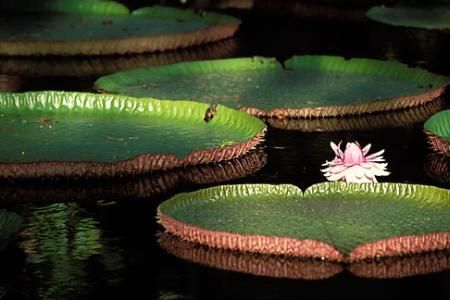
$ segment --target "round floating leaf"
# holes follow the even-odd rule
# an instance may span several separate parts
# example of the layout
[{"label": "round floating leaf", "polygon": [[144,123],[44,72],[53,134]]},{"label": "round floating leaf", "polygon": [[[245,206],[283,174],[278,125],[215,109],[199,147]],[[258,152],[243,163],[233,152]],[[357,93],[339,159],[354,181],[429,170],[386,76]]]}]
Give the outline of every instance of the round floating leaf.
[{"label": "round floating leaf", "polygon": [[115,73],[98,79],[95,85],[98,89],[113,93],[134,96],[150,96],[165,99],[193,99],[210,103],[218,103],[240,108],[256,116],[281,117],[316,117],[350,115],[400,109],[422,104],[436,99],[443,91],[448,79],[444,77],[398,63],[367,59],[356,59],[346,60],[342,57],[330,56],[298,56],[285,61],[285,69],[273,58],[243,58],[180,63],[157,68],[139,69]]},{"label": "round floating leaf", "polygon": [[127,7],[120,3],[113,1],[76,0],[45,0],[41,1],[33,0],[16,0],[14,1],[4,1],[0,2],[0,8],[3,12],[7,11],[17,13],[48,13],[71,14],[94,15],[127,15],[130,13]]},{"label": "round floating leaf", "polygon": [[428,186],[391,183],[371,184],[361,184],[336,182],[332,183],[327,182],[311,186],[304,193],[293,185],[270,185],[262,184],[221,186],[178,195],[161,204],[158,209],[158,215],[161,223],[168,231],[185,239],[214,247],[267,254],[320,257],[338,261],[351,261],[382,256],[392,256],[447,248],[450,240],[450,191]]},{"label": "round floating leaf", "polygon": [[431,6],[427,5],[422,7],[391,7],[379,6],[370,8],[366,15],[373,20],[395,26],[400,26],[438,30],[450,30],[450,6]]},{"label": "round floating leaf", "polygon": [[83,177],[134,174],[231,159],[243,154],[259,143],[264,131],[264,124],[258,119],[222,106],[210,106],[206,104],[189,101],[163,101],[152,99],[139,99],[121,96],[68,92],[31,92],[27,93],[0,93],[0,138],[2,142],[2,150],[0,154],[0,177],[79,176]]},{"label": "round floating leaf", "polygon": [[168,7],[155,5],[151,7],[146,7],[140,8],[132,12],[133,15],[136,15],[150,17],[157,19],[175,19],[180,22],[191,21],[195,21],[204,22],[210,24],[221,24],[225,25],[234,23],[239,24],[240,20],[234,17],[222,14],[212,12],[202,11],[198,13],[188,9],[181,9],[173,7]]},{"label": "round floating leaf", "polygon": [[[5,15],[0,20],[0,55],[94,55],[136,53],[167,50],[197,45],[219,40],[232,36],[240,24],[239,20],[231,17],[215,14],[198,15],[192,12],[173,8],[157,7],[149,7],[130,14],[115,15],[107,12],[93,10],[98,15],[84,14],[55,14],[21,15]],[[90,3],[108,3],[110,2],[84,0]]]},{"label": "round floating leaf", "polygon": [[429,143],[434,150],[447,156],[450,156],[450,110],[445,110],[436,114],[431,117],[425,122],[424,127]]}]

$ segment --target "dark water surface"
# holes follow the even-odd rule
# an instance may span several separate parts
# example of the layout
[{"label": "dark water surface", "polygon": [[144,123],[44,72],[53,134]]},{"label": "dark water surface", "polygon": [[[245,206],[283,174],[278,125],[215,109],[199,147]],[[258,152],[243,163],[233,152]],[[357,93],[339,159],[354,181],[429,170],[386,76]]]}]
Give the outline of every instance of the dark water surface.
[{"label": "dark water surface", "polygon": [[[397,124],[396,128],[362,128],[333,132],[306,133],[270,128],[261,150],[244,159],[209,167],[103,182],[0,182],[0,206],[20,215],[25,220],[16,240],[12,240],[0,254],[0,298],[9,299],[107,299],[111,298],[154,299],[379,299],[395,298],[397,293],[403,298],[429,298],[431,294],[439,299],[450,299],[450,273],[447,269],[450,254],[439,255],[437,259],[410,264],[410,269],[434,269],[439,272],[396,279],[364,279],[347,270],[323,280],[281,279],[213,268],[178,258],[164,250],[158,243],[158,235],[161,230],[155,219],[156,209],[159,203],[177,192],[193,190],[227,181],[231,183],[291,183],[303,188],[324,180],[320,170],[322,162],[334,158],[328,142],[359,140],[360,144],[372,143],[374,151],[385,149],[385,157],[392,175],[380,180],[385,181],[427,184],[450,188],[449,178],[436,179],[426,168],[432,158],[422,131],[423,120],[415,123]],[[295,54],[326,54],[399,60],[408,64],[421,66],[441,74],[450,75],[450,35],[422,31],[393,28],[367,21],[334,21],[327,19],[306,19],[294,16],[251,12],[244,13],[231,11],[245,19],[236,40],[240,50],[232,56],[263,55],[284,59]],[[21,90],[40,89],[91,90],[94,78],[55,78],[27,79]],[[445,101],[449,101],[448,90]]]}]

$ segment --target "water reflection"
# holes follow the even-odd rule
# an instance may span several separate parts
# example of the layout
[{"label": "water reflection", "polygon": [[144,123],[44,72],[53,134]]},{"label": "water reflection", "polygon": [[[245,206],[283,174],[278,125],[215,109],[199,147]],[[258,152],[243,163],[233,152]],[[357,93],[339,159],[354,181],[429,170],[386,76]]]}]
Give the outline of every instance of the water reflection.
[{"label": "water reflection", "polygon": [[[305,298],[326,299],[374,299],[397,298],[399,293],[405,298],[429,298],[431,292],[443,300],[448,298],[450,277],[448,272],[397,280],[366,280],[345,271],[322,281],[285,280],[193,266],[162,252],[154,240],[154,201],[148,201],[144,208],[143,201],[133,202],[136,197],[150,197],[164,191],[164,178],[146,182],[141,178],[130,178],[120,182],[105,183],[96,187],[79,182],[79,188],[70,189],[78,184],[36,182],[28,187],[23,183],[0,183],[1,205],[25,204],[26,230],[38,235],[19,237],[23,246],[29,237],[32,241],[28,250],[19,250],[10,244],[0,255],[0,299],[4,294],[6,299],[32,299],[41,298],[78,299],[130,298],[131,293],[141,294],[140,299],[298,299]],[[255,14],[246,17],[240,34],[247,47],[239,56],[262,55],[285,58],[297,54],[324,54],[397,59],[403,62],[422,65],[431,70],[449,73],[448,38],[442,35],[437,40],[427,39],[392,28],[381,30],[382,25],[362,23],[311,22],[297,21],[285,17],[275,18]],[[330,159],[329,141],[359,141],[363,144],[370,143],[377,148],[385,148],[392,175],[388,181],[425,183],[424,158],[429,153],[420,125],[412,128],[383,129],[362,131],[341,131],[333,133],[308,133],[271,129],[267,137],[268,164],[256,175],[240,179],[240,183],[255,182],[292,183],[304,188],[324,179],[319,170],[325,159]],[[430,272],[448,269],[448,254],[442,252],[430,260],[419,257],[408,267],[410,271],[433,268]],[[34,84],[34,89],[63,89],[69,86],[76,90],[92,88],[92,80],[88,79],[85,87],[72,84],[72,80],[47,80]],[[123,199],[120,205],[99,206],[91,210],[80,204],[63,203],[79,199],[101,199],[102,205],[106,205],[115,199]],[[21,60],[21,65],[14,66],[37,76],[51,75],[52,70],[44,71],[45,61],[34,68]],[[46,201],[52,216],[61,215],[66,221],[58,221],[45,217],[45,207],[36,208],[37,203],[30,203],[25,201]],[[40,235],[48,241],[54,238],[61,247],[41,246]],[[78,72],[67,66],[61,69],[68,75]],[[197,187],[188,180],[182,191]],[[56,62],[53,68],[57,69],[68,57]],[[85,235],[90,242],[86,245],[79,245]],[[193,178],[204,178],[204,172],[200,170]],[[0,60],[0,68],[8,66],[7,60]],[[55,265],[59,260],[66,265],[67,269]],[[384,266],[386,271],[397,267],[392,264]],[[94,64],[96,57],[82,61]],[[30,260],[25,257],[25,251],[30,251]],[[351,271],[361,276],[356,266]],[[181,184],[179,177],[173,175],[177,183]],[[114,68],[114,58],[108,67]],[[127,180],[136,182],[128,186]],[[59,275],[51,275],[54,269]],[[407,257],[399,262],[408,262]],[[132,56],[124,58],[134,61]]]},{"label": "water reflection", "polygon": [[326,279],[346,270],[359,277],[383,279],[388,278],[400,278],[427,274],[444,271],[450,269],[450,251],[440,251],[401,257],[382,258],[370,261],[362,261],[349,264],[341,264],[333,262],[306,258],[288,257],[236,252],[220,249],[211,248],[183,240],[168,233],[160,233],[158,241],[161,247],[169,253],[179,258],[199,264],[218,269],[269,277],[313,280]]},{"label": "water reflection", "polygon": [[450,184],[450,158],[440,154],[431,153],[426,156],[424,164],[424,171],[425,175],[437,182],[448,185]]},{"label": "water reflection", "polygon": [[23,220],[20,216],[13,212],[8,211],[4,209],[0,209],[0,251],[3,250],[7,247],[9,240],[14,238],[14,236],[19,230],[21,226]]},{"label": "water reflection", "polygon": [[266,13],[286,15],[292,15],[304,18],[313,18],[330,20],[351,21],[360,22],[364,21],[367,8],[367,4],[360,4],[354,5],[350,8],[344,3],[317,3],[309,1],[289,1],[255,0],[254,8],[258,11]]},{"label": "water reflection", "polygon": [[91,285],[90,272],[89,268],[95,260],[103,269],[111,271],[123,267],[124,263],[120,248],[112,248],[108,240],[103,237],[98,220],[87,211],[76,203],[56,203],[29,211],[26,216],[26,221],[20,235],[20,247],[26,254],[27,271],[34,281],[38,281],[37,293],[41,299],[60,299],[77,298],[87,292],[85,288]]},{"label": "water reflection", "polygon": [[239,44],[235,38],[229,38],[229,39],[200,46],[191,47],[177,50],[158,53],[152,53],[133,55],[90,57],[59,57],[55,56],[41,57],[12,57],[0,56],[0,73],[19,75],[30,77],[47,77],[51,76],[68,77],[96,77],[120,71],[136,68],[151,67],[185,61],[225,58],[235,55],[239,49]]},{"label": "water reflection", "polygon": [[406,127],[421,123],[425,121],[434,114],[445,108],[445,100],[439,99],[428,104],[420,106],[402,110],[356,116],[333,118],[317,118],[311,119],[307,118],[293,119],[287,119],[267,118],[266,123],[275,128],[289,130],[296,130],[306,132],[341,131],[352,130],[362,130],[384,128]]},{"label": "water reflection", "polygon": [[22,77],[14,75],[2,74],[0,70],[0,92],[15,92],[19,91],[22,85],[24,80]]},{"label": "water reflection", "polygon": [[266,153],[262,150],[254,150],[244,156],[228,161],[215,164],[203,165],[186,168],[181,168],[165,172],[160,172],[139,177],[116,178],[108,180],[75,180],[71,181],[59,180],[36,180],[16,181],[12,184],[7,181],[0,181],[0,203],[3,207],[25,202],[39,202],[44,203],[95,200],[101,205],[116,201],[131,199],[151,198],[174,189],[178,186],[189,185],[198,185],[218,183],[241,178],[257,172],[265,166],[267,158]]},{"label": "water reflection", "polygon": [[[446,55],[448,44],[448,34],[442,32],[419,29],[392,26],[386,24],[378,23],[372,21],[371,31],[374,38],[371,42],[376,49],[385,54],[386,58],[397,60],[410,65],[424,67],[433,72],[448,74],[449,71],[450,61],[446,59],[443,59]],[[378,40],[376,37],[380,37]]]},{"label": "water reflection", "polygon": [[250,253],[242,253],[229,251],[221,249],[215,249],[182,240],[168,233],[160,233],[158,241],[162,248],[175,256],[189,261],[224,270],[242,272],[260,276],[266,276],[280,278],[305,279],[325,279],[333,276],[343,270],[342,266],[336,263],[325,261],[286,257],[279,257],[267,255],[258,255]]}]

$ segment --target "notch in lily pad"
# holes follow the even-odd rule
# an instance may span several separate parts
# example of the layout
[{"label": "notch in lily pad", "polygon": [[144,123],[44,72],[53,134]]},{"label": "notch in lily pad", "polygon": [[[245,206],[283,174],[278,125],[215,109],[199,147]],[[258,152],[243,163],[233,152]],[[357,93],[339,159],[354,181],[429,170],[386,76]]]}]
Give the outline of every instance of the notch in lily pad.
[{"label": "notch in lily pad", "polygon": [[186,240],[217,248],[262,254],[313,257],[342,262],[347,262],[448,249],[450,238],[450,191],[436,187],[412,184],[390,183],[357,183],[326,182],[312,185],[304,192],[292,185],[247,184],[237,185],[225,185],[177,195],[158,206],[158,220],[166,230]]},{"label": "notch in lily pad", "polygon": [[115,94],[143,97],[149,96],[164,99],[191,99],[212,104],[221,104],[240,109],[252,115],[264,118],[312,118],[346,116],[359,116],[365,114],[400,110],[422,105],[438,100],[449,81],[447,77],[431,73],[419,68],[412,68],[400,63],[361,58],[346,59],[338,56],[304,55],[306,56],[295,56],[284,62],[284,68],[276,59],[258,57],[186,62],[154,68],[143,68],[120,72],[99,78],[94,85],[99,90]]}]

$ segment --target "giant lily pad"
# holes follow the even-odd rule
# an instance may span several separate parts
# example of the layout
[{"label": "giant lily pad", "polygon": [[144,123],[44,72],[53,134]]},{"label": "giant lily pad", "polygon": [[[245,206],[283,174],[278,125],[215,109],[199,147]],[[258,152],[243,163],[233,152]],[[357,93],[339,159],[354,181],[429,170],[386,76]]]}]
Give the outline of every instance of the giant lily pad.
[{"label": "giant lily pad", "polygon": [[330,183],[326,182],[311,186],[303,193],[299,188],[289,185],[269,185],[263,184],[223,186],[178,195],[161,204],[158,209],[159,222],[170,232],[187,240],[218,248],[278,255],[319,257],[337,261],[352,261],[381,256],[392,256],[447,248],[450,240],[450,190],[427,186],[391,183],[371,184],[362,184]]},{"label": "giant lily pad", "polygon": [[427,135],[428,141],[431,146],[434,150],[447,156],[450,156],[450,110],[446,110],[438,113],[429,118],[424,124],[424,128]]},{"label": "giant lily pad", "polygon": [[376,6],[369,9],[366,15],[371,19],[383,23],[395,26],[399,26],[437,30],[450,30],[450,6],[431,6],[427,5],[422,7],[394,7]]},{"label": "giant lily pad", "polygon": [[[58,13],[61,9],[46,8],[39,10],[40,14],[6,15],[0,19],[0,55],[101,55],[110,54],[137,53],[174,49],[191,46],[219,40],[232,36],[240,24],[239,20],[228,16],[212,13],[197,14],[192,11],[158,6],[137,9],[130,14],[120,6],[112,5],[111,1],[94,1],[90,0],[74,1],[59,0],[51,2],[58,8],[70,8]],[[75,14],[67,14],[74,5]],[[81,7],[84,14],[79,14],[77,8]]]},{"label": "giant lily pad", "polygon": [[90,15],[125,15],[129,14],[129,9],[124,5],[116,1],[100,0],[45,0],[41,1],[31,0],[16,0],[14,1],[4,1],[0,2],[0,7],[1,11],[15,14],[20,13],[26,13],[30,14],[41,13],[45,14],[50,13],[67,14]]},{"label": "giant lily pad", "polygon": [[405,108],[435,100],[442,93],[447,82],[447,78],[433,74],[417,68],[410,68],[403,64],[369,59],[356,59],[346,60],[342,57],[328,56],[296,56],[285,62],[285,69],[273,58],[243,58],[181,63],[157,68],[139,69],[121,72],[100,78],[96,83],[97,89],[113,93],[134,96],[150,96],[165,99],[190,99],[212,103],[218,103],[236,107],[257,116],[280,117],[314,117],[352,115]]},{"label": "giant lily pad", "polygon": [[326,279],[346,270],[360,277],[373,278],[399,278],[434,273],[450,269],[450,252],[445,250],[398,257],[386,257],[375,260],[359,261],[349,264],[342,264],[325,260],[287,256],[279,256],[259,254],[247,252],[242,253],[223,249],[212,248],[183,240],[169,233],[160,233],[158,241],[162,248],[177,257],[195,263],[219,269],[270,277],[313,280]]},{"label": "giant lily pad", "polygon": [[0,154],[0,177],[80,176],[85,177],[109,176],[144,173],[152,171],[165,170],[183,166],[227,160],[240,156],[258,144],[264,132],[264,124],[258,119],[222,106],[212,107],[205,104],[188,101],[163,101],[152,99],[139,99],[121,96],[68,92],[31,92],[27,93],[0,93],[0,138],[2,142],[2,150]]}]

